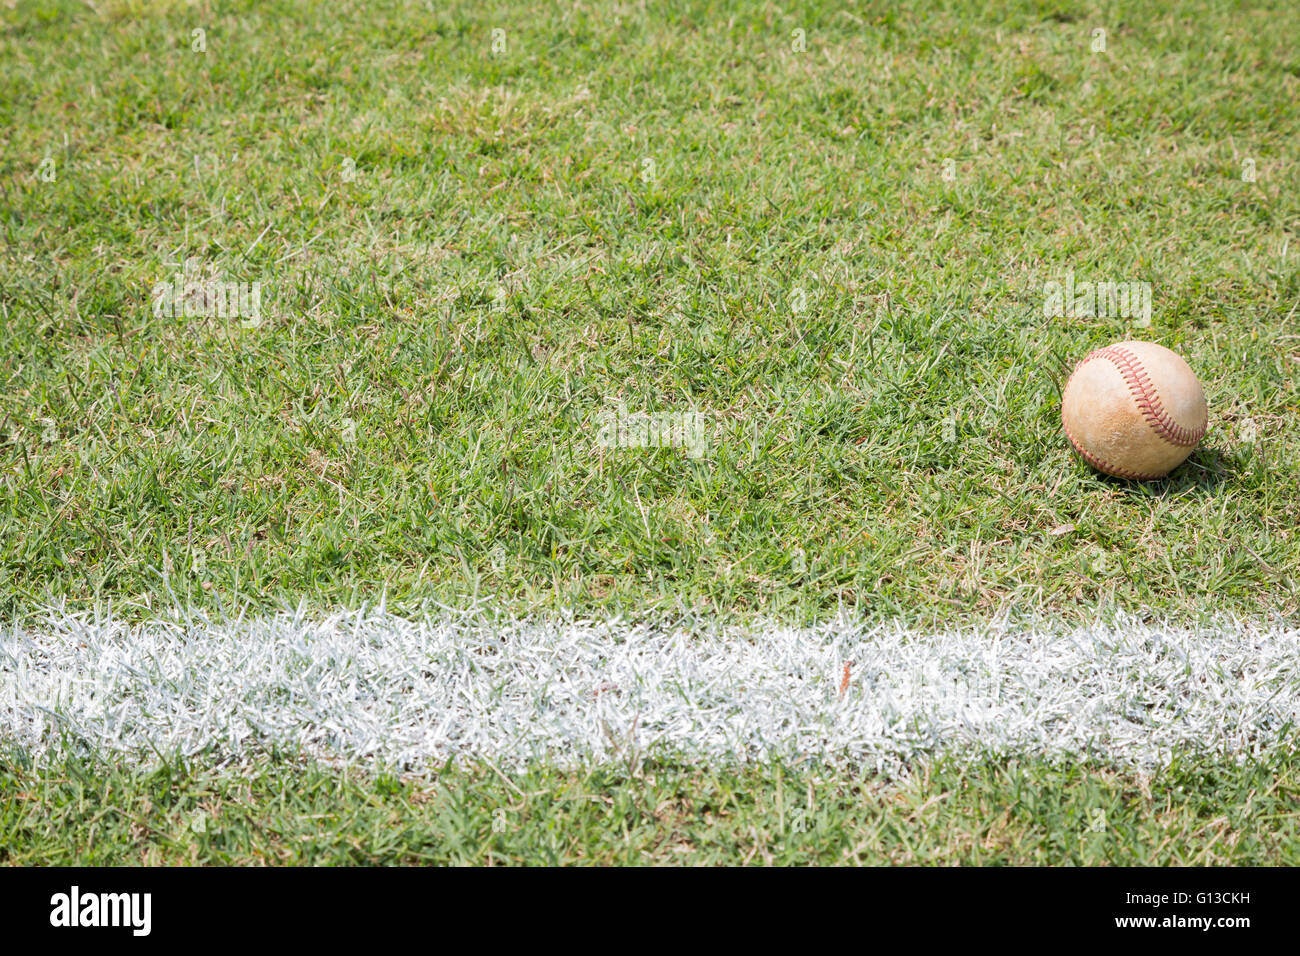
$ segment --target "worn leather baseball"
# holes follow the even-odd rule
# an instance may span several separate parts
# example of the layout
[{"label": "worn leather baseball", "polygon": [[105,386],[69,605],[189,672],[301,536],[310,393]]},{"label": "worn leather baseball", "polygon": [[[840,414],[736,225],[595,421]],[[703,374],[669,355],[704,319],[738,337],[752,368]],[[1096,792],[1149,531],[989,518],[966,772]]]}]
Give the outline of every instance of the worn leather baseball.
[{"label": "worn leather baseball", "polygon": [[1089,353],[1076,367],[1063,391],[1062,418],[1065,433],[1076,450],[1094,467],[1113,476],[1137,480],[1160,479],[1185,460],[1200,441],[1207,428],[1207,405],[1201,384],[1186,362],[1170,349],[1151,343],[1126,340]]}]

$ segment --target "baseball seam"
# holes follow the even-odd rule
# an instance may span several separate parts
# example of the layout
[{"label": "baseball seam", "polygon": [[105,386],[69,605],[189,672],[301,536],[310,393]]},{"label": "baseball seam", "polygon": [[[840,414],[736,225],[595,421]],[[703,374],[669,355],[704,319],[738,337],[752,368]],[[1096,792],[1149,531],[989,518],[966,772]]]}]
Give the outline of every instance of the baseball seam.
[{"label": "baseball seam", "polygon": [[1123,376],[1138,407],[1156,434],[1165,441],[1179,447],[1194,447],[1203,436],[1206,429],[1205,423],[1195,430],[1177,424],[1164,408],[1157,392],[1150,381],[1147,371],[1134,353],[1118,346],[1109,346],[1090,353],[1081,365],[1098,358],[1104,358],[1112,362]]},{"label": "baseball seam", "polygon": [[1074,437],[1065,423],[1063,417],[1063,427],[1070,443],[1081,456],[1097,469],[1114,476],[1126,479],[1142,481],[1154,480],[1164,477],[1163,475],[1142,473],[1120,468],[1086,451]]}]

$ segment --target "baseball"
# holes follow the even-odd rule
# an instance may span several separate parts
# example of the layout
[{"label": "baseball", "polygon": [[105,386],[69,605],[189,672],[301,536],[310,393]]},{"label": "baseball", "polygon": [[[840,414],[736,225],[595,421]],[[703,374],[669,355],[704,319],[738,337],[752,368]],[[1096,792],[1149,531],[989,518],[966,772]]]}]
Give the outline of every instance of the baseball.
[{"label": "baseball", "polygon": [[1062,422],[1071,444],[1094,468],[1117,477],[1136,480],[1153,480],[1165,476],[1189,456],[1207,429],[1207,404],[1201,384],[1187,363],[1173,351],[1149,342],[1123,341],[1089,353],[1076,367],[1063,389]]}]

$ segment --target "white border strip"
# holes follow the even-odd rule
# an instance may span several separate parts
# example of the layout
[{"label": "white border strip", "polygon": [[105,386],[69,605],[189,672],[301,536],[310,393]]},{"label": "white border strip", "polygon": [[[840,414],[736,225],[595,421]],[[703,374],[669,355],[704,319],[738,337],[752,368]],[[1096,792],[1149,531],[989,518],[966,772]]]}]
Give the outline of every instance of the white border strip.
[{"label": "white border strip", "polygon": [[612,622],[516,620],[466,613],[416,620],[365,610],[313,618],[302,613],[229,623],[193,614],[139,624],[53,612],[36,628],[9,627],[0,633],[0,740],[17,743],[39,760],[58,757],[70,742],[137,762],[213,750],[225,761],[275,745],[325,758],[414,769],[485,758],[508,766],[637,760],[659,747],[696,761],[810,758],[899,774],[915,756],[944,753],[1079,756],[1146,766],[1166,762],[1176,749],[1243,755],[1291,741],[1300,719],[1300,629],[1280,623],[1230,621],[1177,627],[1123,619],[1076,630],[1002,621],[972,629],[932,632],[842,622],[807,628],[776,625],[696,631]]}]

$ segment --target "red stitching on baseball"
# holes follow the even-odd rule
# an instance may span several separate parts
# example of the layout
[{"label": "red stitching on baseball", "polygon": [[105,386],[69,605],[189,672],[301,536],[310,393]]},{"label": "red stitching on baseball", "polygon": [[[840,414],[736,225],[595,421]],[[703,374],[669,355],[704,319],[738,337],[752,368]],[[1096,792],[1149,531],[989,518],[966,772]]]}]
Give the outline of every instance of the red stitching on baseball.
[{"label": "red stitching on baseball", "polygon": [[1164,475],[1140,473],[1117,467],[1093,455],[1087,451],[1077,442],[1066,424],[1062,414],[1062,424],[1068,439],[1077,452],[1096,468],[1113,476],[1133,480],[1144,481],[1162,479]]},{"label": "red stitching on baseball", "polygon": [[1203,438],[1208,422],[1195,429],[1190,429],[1178,424],[1163,407],[1158,394],[1151,384],[1147,372],[1136,355],[1127,349],[1113,345],[1094,351],[1084,358],[1080,366],[1094,359],[1104,358],[1112,362],[1123,376],[1138,407],[1157,435],[1169,443],[1179,447],[1193,447]]}]

